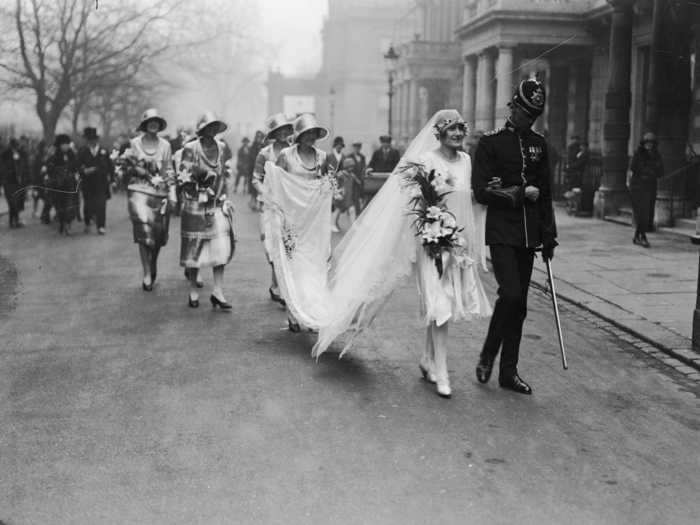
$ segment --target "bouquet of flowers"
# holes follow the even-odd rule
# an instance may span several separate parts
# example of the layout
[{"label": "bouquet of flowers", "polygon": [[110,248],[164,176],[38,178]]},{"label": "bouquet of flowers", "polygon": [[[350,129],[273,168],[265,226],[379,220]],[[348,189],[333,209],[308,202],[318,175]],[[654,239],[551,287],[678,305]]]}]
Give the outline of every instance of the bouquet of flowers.
[{"label": "bouquet of flowers", "polygon": [[140,182],[147,184],[158,190],[167,191],[168,187],[167,180],[161,173],[156,163],[144,159],[140,159],[131,148],[127,148],[122,154],[115,159],[116,165],[127,174],[132,179],[136,179]]},{"label": "bouquet of flowers", "polygon": [[445,198],[450,192],[453,184],[450,176],[439,173],[434,170],[427,172],[424,166],[418,163],[408,163],[402,170],[404,187],[408,189],[410,197],[410,213],[416,217],[413,223],[417,236],[421,238],[423,246],[429,256],[435,263],[439,276],[442,277],[446,257],[451,254],[456,255],[464,249],[465,241],[460,233],[464,229],[457,224],[455,216],[447,209]]},{"label": "bouquet of flowers", "polygon": [[184,192],[191,198],[197,198],[200,203],[209,203],[216,195],[215,187],[216,177],[216,173],[212,171],[204,169],[198,166],[183,162],[184,166],[178,177],[178,184],[182,186]]},{"label": "bouquet of flowers", "polygon": [[339,185],[336,171],[329,170],[327,173],[321,175],[320,178],[323,187],[327,188],[330,191],[332,191],[334,201],[342,200],[343,196],[343,189]]}]

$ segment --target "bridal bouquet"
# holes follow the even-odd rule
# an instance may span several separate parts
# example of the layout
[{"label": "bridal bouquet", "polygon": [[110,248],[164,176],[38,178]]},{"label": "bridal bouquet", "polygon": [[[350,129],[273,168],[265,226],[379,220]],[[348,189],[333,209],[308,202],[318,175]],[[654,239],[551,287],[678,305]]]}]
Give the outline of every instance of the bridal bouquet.
[{"label": "bridal bouquet", "polygon": [[460,234],[464,229],[457,224],[455,216],[448,210],[445,200],[446,195],[450,193],[453,183],[450,176],[432,170],[428,173],[422,164],[416,163],[408,163],[402,170],[404,187],[409,191],[410,199],[410,213],[416,217],[413,223],[417,236],[421,238],[422,244],[429,256],[435,263],[439,276],[442,277],[447,256],[463,250],[466,241]]},{"label": "bridal bouquet", "polygon": [[210,170],[203,169],[198,166],[194,165],[187,166],[187,162],[178,177],[178,184],[182,186],[183,190],[190,198],[196,198],[201,203],[208,203],[215,198],[216,192],[214,187],[216,180],[216,173]]}]

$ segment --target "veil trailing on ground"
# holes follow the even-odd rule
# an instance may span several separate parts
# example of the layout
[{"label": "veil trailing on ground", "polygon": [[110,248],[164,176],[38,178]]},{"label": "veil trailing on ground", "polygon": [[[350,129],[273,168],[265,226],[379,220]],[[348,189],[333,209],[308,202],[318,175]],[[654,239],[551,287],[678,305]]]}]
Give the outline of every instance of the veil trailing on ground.
[{"label": "veil trailing on ground", "polygon": [[[370,324],[393,290],[412,273],[416,257],[416,238],[411,224],[414,219],[408,213],[410,196],[402,186],[402,171],[410,162],[420,162],[422,155],[439,147],[439,142],[435,136],[435,114],[410,144],[399,163],[382,187],[345,235],[332,254],[330,270],[328,277],[328,300],[323,318],[319,325],[319,335],[311,354],[317,357],[325,351],[334,340],[346,331],[351,331],[352,335],[343,348],[341,356],[350,348],[355,336]],[[485,268],[484,232],[485,208],[475,202],[470,208],[474,217],[470,224],[463,224],[469,256]]]}]

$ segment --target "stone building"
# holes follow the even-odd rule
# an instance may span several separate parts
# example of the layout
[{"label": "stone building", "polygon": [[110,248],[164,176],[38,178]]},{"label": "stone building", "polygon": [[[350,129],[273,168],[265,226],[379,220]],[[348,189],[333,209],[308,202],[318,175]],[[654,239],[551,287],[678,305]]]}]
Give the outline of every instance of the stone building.
[{"label": "stone building", "polygon": [[403,0],[328,0],[328,14],[323,26],[322,41],[323,47],[321,68],[316,76],[309,78],[290,78],[271,73],[268,77],[269,113],[283,107],[282,100],[300,92],[309,93],[311,86],[316,116],[320,122],[331,129],[333,135],[342,135],[348,143],[358,140],[364,143],[366,153],[371,152],[371,145],[377,144],[379,136],[387,132],[388,122],[388,79],[383,56],[392,43],[405,40],[415,32],[415,7],[411,1]]},{"label": "stone building", "polygon": [[695,85],[700,66],[695,58],[700,39],[700,6],[688,0],[414,0],[421,26],[417,33],[396,47],[400,53],[393,125],[401,136],[411,137],[434,110],[441,107],[459,107],[475,131],[487,131],[502,124],[513,89],[522,78],[535,77],[545,83],[549,94],[545,112],[536,125],[539,131],[548,130],[552,145],[562,153],[573,134],[588,140],[599,169],[589,171],[588,183],[595,190],[595,211],[600,216],[617,214],[629,205],[625,183],[628,161],[644,131],[652,130],[657,133],[668,176],[659,182],[656,217],[660,224],[673,224],[674,218],[693,215],[696,203],[697,169],[693,152],[700,154],[700,86]]}]

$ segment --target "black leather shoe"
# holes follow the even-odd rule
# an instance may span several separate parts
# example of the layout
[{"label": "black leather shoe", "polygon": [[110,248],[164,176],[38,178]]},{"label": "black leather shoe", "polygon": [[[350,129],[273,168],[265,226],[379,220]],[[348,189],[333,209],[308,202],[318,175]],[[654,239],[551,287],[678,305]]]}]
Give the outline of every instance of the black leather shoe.
[{"label": "black leather shoe", "polygon": [[217,306],[222,310],[230,310],[232,309],[232,305],[226,301],[222,301],[215,296],[216,295],[211,295],[210,297],[210,301],[212,305],[212,307],[216,308]]},{"label": "black leather shoe", "polygon": [[483,384],[488,382],[491,376],[493,367],[494,359],[481,355],[476,370],[476,376],[478,381]]},{"label": "black leather shoe", "polygon": [[532,389],[526,382],[521,379],[517,373],[516,373],[511,376],[507,377],[499,376],[499,385],[503,388],[515,391],[516,392],[529,395],[532,394]]}]

